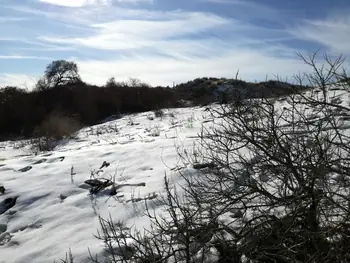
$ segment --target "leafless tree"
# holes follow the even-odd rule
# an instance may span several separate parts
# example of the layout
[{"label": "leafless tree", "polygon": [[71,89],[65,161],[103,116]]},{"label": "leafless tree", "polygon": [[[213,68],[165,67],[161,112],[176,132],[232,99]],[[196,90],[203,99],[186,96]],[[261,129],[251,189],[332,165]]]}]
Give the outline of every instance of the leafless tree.
[{"label": "leafless tree", "polygon": [[41,90],[48,88],[53,88],[70,83],[80,82],[81,80],[80,76],[78,72],[78,68],[77,64],[71,61],[61,60],[56,60],[48,64],[46,68],[44,77],[39,80],[37,84],[37,89]]}]

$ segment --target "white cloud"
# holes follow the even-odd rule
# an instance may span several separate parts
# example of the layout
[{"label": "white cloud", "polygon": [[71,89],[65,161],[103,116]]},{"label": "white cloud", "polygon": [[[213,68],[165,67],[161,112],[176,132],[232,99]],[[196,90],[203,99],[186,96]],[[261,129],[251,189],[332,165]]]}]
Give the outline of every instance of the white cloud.
[{"label": "white cloud", "polygon": [[6,16],[4,17],[0,17],[0,23],[16,22],[21,21],[29,20],[28,18],[20,17],[14,17]]},{"label": "white cloud", "polygon": [[[35,7],[28,5],[4,5],[4,7],[11,11],[15,11],[17,14],[35,17],[43,21],[61,23],[62,26],[74,28],[75,27],[82,27],[86,29],[90,28],[91,25],[121,19],[148,19],[156,18],[160,16],[162,17],[173,12],[166,12],[154,11],[143,9],[121,7],[117,5],[108,5],[100,4],[96,5],[92,4],[93,5],[88,5],[83,8],[71,8],[68,6],[61,6],[62,10],[59,10],[55,5],[51,8]],[[62,1],[57,0],[58,4]],[[51,33],[56,33],[56,31]],[[135,0],[128,0],[133,1]]]},{"label": "white cloud", "polygon": [[51,57],[34,56],[18,55],[0,55],[0,60],[13,60],[11,59],[16,60],[29,59],[46,60],[53,60],[53,58]]},{"label": "white cloud", "polygon": [[191,58],[179,60],[180,59],[170,57],[142,56],[127,57],[120,59],[106,61],[88,60],[75,60],[78,64],[82,78],[89,83],[98,84],[104,84],[108,78],[113,76],[118,80],[125,80],[129,77],[136,77],[152,85],[167,85],[171,86],[173,82],[178,83],[184,82],[199,77],[211,76],[218,77],[234,77],[238,69],[240,72],[240,77],[245,80],[264,80],[267,73],[269,78],[274,79],[274,74],[279,74],[284,77],[290,77],[295,73],[309,70],[298,58],[290,59],[277,58],[263,52],[240,49],[225,52],[220,56],[213,55],[209,57]]},{"label": "white cloud", "polygon": [[[112,1],[84,0],[71,1],[45,0],[57,5],[64,5],[64,12],[56,7],[48,8],[39,7],[38,9],[28,6],[11,6],[20,13],[39,17],[43,22],[47,21],[55,23],[55,31],[45,30],[38,38],[27,39],[22,43],[33,43],[27,49],[59,51],[62,58],[77,61],[83,80],[95,84],[103,84],[112,76],[119,80],[124,80],[130,77],[137,77],[153,85],[170,85],[203,76],[233,77],[239,68],[244,80],[263,80],[268,73],[270,78],[274,78],[273,74],[286,77],[309,69],[295,56],[296,50],[282,44],[294,37],[307,40],[325,41],[330,45],[344,50],[346,47],[340,42],[349,39],[342,32],[348,32],[348,28],[336,28],[340,24],[345,25],[344,21],[310,21],[288,31],[272,29],[252,25],[244,20],[235,20],[208,12],[161,11],[121,7],[117,5],[102,5]],[[228,2],[243,6],[249,10],[253,7],[256,12],[273,17],[272,13],[276,11],[268,7],[260,12],[260,5],[234,0]],[[336,34],[333,38],[341,43],[334,42],[331,37],[321,30],[324,25],[327,29],[327,34]],[[64,30],[59,30],[59,25],[64,26]],[[74,6],[83,8],[69,8]]]},{"label": "white cloud", "polygon": [[172,49],[172,45],[183,41],[191,46],[194,44],[200,44],[199,40],[186,41],[187,36],[193,34],[199,34],[214,29],[219,26],[232,25],[232,21],[211,14],[199,13],[174,12],[172,13],[166,13],[162,16],[158,15],[157,19],[143,20],[120,19],[120,20],[104,23],[91,25],[95,32],[91,36],[85,37],[68,38],[62,37],[40,37],[39,39],[50,43],[61,44],[68,44],[84,46],[92,48],[108,50],[131,49],[146,47],[152,47],[159,50],[177,51]]},{"label": "white cloud", "polygon": [[[179,83],[198,77],[207,76],[219,76],[232,77],[239,68],[243,75],[251,80],[257,79],[264,80],[266,73],[275,74],[289,76],[301,69],[301,61],[297,60],[294,50],[272,44],[273,39],[282,39],[276,31],[267,32],[270,43],[253,37],[243,36],[246,31],[253,32],[263,31],[259,28],[234,20],[215,15],[211,13],[174,11],[170,12],[152,12],[137,10],[129,11],[129,17],[111,20],[101,23],[90,23],[91,32],[89,36],[80,37],[42,36],[39,40],[57,45],[61,44],[78,48],[88,47],[110,53],[109,59],[73,59],[78,63],[82,77],[86,81],[95,84],[104,84],[108,78],[113,76],[123,81],[129,77],[137,77],[153,85],[170,85],[174,82]],[[226,35],[222,40],[217,36],[218,30],[226,30]],[[256,45],[256,47],[249,49],[249,45]],[[277,54],[281,55],[285,58],[277,58]],[[239,38],[232,38],[240,34]]]},{"label": "white cloud", "polygon": [[118,2],[125,2],[129,3],[142,2],[152,2],[152,0],[39,0],[40,2],[53,5],[69,7],[81,7],[91,5],[97,5],[101,4],[102,5],[111,4],[113,1]]},{"label": "white cloud", "polygon": [[26,89],[31,90],[34,86],[38,79],[37,77],[29,75],[23,74],[14,74],[4,73],[0,73],[0,89],[1,87],[10,86],[15,86]]},{"label": "white cloud", "polygon": [[96,0],[40,0],[40,2],[49,4],[62,6],[73,7],[80,7],[91,4],[95,4],[96,2]]},{"label": "white cloud", "polygon": [[329,49],[334,52],[341,52],[346,54],[350,54],[350,13],[344,11],[331,14],[330,16],[322,20],[307,20],[302,23],[296,27],[289,30],[289,32],[297,38],[304,40],[311,41],[321,44],[325,46]]},{"label": "white cloud", "polygon": [[237,5],[241,5],[256,6],[257,4],[252,2],[248,0],[200,0],[203,2],[207,2],[219,4],[228,4]]},{"label": "white cloud", "polygon": [[277,9],[264,3],[264,1],[242,0],[199,0],[199,1],[208,3],[213,4],[221,5],[225,5],[227,9],[232,9],[230,10],[236,18],[239,18],[245,21],[249,21],[260,18],[269,20],[270,21],[274,21],[278,23],[283,23],[284,19],[289,19],[290,15],[290,10],[285,10]]}]

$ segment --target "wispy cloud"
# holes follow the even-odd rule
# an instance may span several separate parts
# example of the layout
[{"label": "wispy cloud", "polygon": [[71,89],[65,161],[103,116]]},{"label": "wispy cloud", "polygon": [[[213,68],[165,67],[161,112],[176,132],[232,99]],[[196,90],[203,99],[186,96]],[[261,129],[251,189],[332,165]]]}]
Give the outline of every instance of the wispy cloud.
[{"label": "wispy cloud", "polygon": [[24,21],[29,20],[29,18],[21,17],[17,17],[3,16],[5,17],[0,17],[0,23],[14,22],[19,21]]},{"label": "wispy cloud", "polygon": [[33,88],[38,79],[34,76],[23,74],[16,74],[0,73],[0,87],[11,86],[15,86],[29,90]]},{"label": "wispy cloud", "polygon": [[47,60],[49,61],[54,59],[51,57],[32,56],[20,55],[0,55],[0,60],[10,60],[14,59],[17,60],[28,59],[43,60]]},{"label": "wispy cloud", "polygon": [[237,5],[250,6],[258,6],[262,7],[267,8],[267,6],[261,5],[251,1],[252,0],[201,0],[199,1],[205,2],[219,4]]},{"label": "wispy cloud", "polygon": [[162,16],[158,15],[157,19],[141,20],[132,19],[114,21],[100,24],[94,24],[90,27],[94,29],[90,36],[84,37],[69,38],[61,37],[39,37],[44,41],[57,44],[68,44],[86,46],[91,48],[111,50],[130,49],[148,47],[152,47],[158,50],[164,50],[175,51],[171,47],[178,45],[182,40],[187,45],[193,46],[195,43],[197,47],[200,42],[193,40],[190,41],[186,38],[198,35],[209,30],[214,30],[216,27],[233,25],[229,20],[211,14],[199,13],[173,12],[175,13],[166,13]]},{"label": "wispy cloud", "polygon": [[124,2],[128,3],[145,2],[153,2],[153,0],[71,0],[67,1],[57,0],[39,0],[40,2],[48,4],[61,6],[70,7],[81,7],[91,5],[97,5],[101,4],[104,5],[111,4],[114,2]]},{"label": "wispy cloud", "polygon": [[225,52],[219,56],[217,54],[206,57],[190,58],[182,59],[167,57],[145,56],[138,56],[128,57],[112,60],[77,60],[83,77],[87,82],[101,84],[105,83],[108,78],[114,76],[116,79],[125,80],[130,76],[139,78],[149,83],[157,85],[171,85],[173,82],[178,83],[199,77],[211,76],[222,77],[234,77],[237,71],[240,70],[240,77],[246,80],[265,80],[266,77],[271,79],[275,78],[275,74],[280,74],[283,76],[291,76],[291,72],[307,71],[306,66],[296,59],[285,59],[272,56],[266,52],[253,51],[249,49],[238,49]]},{"label": "wispy cloud", "polygon": [[56,5],[70,7],[80,7],[88,5],[102,3],[102,4],[106,4],[107,1],[103,0],[102,1],[96,0],[71,0],[67,1],[53,0],[39,0],[40,2],[53,5]]},{"label": "wispy cloud", "polygon": [[274,74],[289,76],[307,69],[295,55],[297,51],[303,52],[316,50],[320,45],[325,45],[332,51],[349,52],[349,35],[345,15],[331,16],[325,19],[315,18],[301,20],[296,16],[284,16],[284,10],[279,10],[256,1],[228,0],[194,0],[199,6],[196,10],[183,8],[163,8],[168,0],[162,0],[162,5],[157,6],[161,1],[135,0],[74,0],[70,1],[42,0],[25,5],[13,4],[5,5],[10,17],[14,14],[18,17],[29,17],[35,20],[28,24],[29,33],[24,33],[23,28],[27,23],[15,24],[2,35],[9,40],[5,44],[2,59],[17,61],[24,59],[30,61],[43,73],[48,58],[57,59],[69,59],[77,62],[83,79],[93,84],[103,84],[108,78],[113,76],[120,80],[135,76],[154,85],[170,85],[174,82],[181,82],[203,76],[215,76],[232,77],[238,69],[246,80],[263,80],[267,75],[272,79]]},{"label": "wispy cloud", "polygon": [[324,19],[305,20],[300,22],[300,24],[294,28],[290,29],[290,33],[295,37],[299,39],[315,42],[321,44],[325,47],[334,52],[340,52],[350,54],[350,12],[350,7],[349,10],[333,13],[328,17]]},{"label": "wispy cloud", "polygon": [[[125,13],[129,14],[116,20],[110,20],[103,23],[92,23],[87,26],[91,29],[91,33],[84,37],[42,36],[39,39],[47,43],[72,46],[79,48],[91,48],[110,53],[108,58],[102,57],[93,59],[85,58],[76,58],[83,77],[86,81],[99,84],[103,84],[109,77],[114,76],[119,79],[124,79],[130,77],[138,77],[152,84],[169,85],[173,82],[180,82],[204,75],[232,77],[236,70],[247,71],[246,76],[257,79],[264,79],[268,74],[280,73],[284,63],[290,69],[293,64],[298,64],[295,58],[295,50],[287,47],[272,44],[274,40],[289,39],[284,33],[278,30],[265,28],[245,23],[236,19],[207,12],[198,12],[174,11],[160,12],[132,9]],[[273,61],[267,72],[266,64],[269,59]],[[253,34],[260,37],[261,38],[252,37]],[[298,69],[300,65],[293,68]],[[284,73],[288,73],[287,68]]]}]

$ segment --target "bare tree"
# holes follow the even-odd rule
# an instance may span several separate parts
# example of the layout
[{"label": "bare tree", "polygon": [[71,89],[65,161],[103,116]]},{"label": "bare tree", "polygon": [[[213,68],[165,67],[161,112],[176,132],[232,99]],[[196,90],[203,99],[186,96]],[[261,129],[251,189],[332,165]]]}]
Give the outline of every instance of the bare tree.
[{"label": "bare tree", "polygon": [[70,83],[80,82],[81,80],[80,76],[78,72],[78,68],[77,64],[71,61],[61,60],[57,60],[50,63],[46,68],[44,77],[38,81],[37,85],[37,89],[53,88]]},{"label": "bare tree", "polygon": [[108,79],[105,85],[105,87],[116,87],[118,84],[116,80],[115,81],[115,77],[112,77]]}]

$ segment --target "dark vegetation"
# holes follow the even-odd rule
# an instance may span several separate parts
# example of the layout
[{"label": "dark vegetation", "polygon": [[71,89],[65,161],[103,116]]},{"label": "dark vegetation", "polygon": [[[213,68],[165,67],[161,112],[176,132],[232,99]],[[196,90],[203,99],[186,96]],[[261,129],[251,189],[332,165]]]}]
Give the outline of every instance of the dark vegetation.
[{"label": "dark vegetation", "polygon": [[205,105],[214,101],[225,102],[229,101],[234,97],[248,98],[257,97],[272,97],[290,94],[301,87],[278,81],[270,81],[259,83],[250,83],[234,79],[200,78],[172,87],[152,87],[136,79],[131,79],[127,82],[118,82],[113,78],[109,79],[104,86],[98,86],[87,84],[80,78],[77,65],[73,62],[63,60],[54,61],[46,67],[44,76],[39,80],[34,90],[28,91],[15,87],[8,86],[0,89],[0,140],[26,138],[39,135],[35,132],[54,112],[69,119],[73,119],[82,125],[93,125],[112,115],[117,115],[155,110],[156,112],[163,108],[185,107],[191,105]]}]

